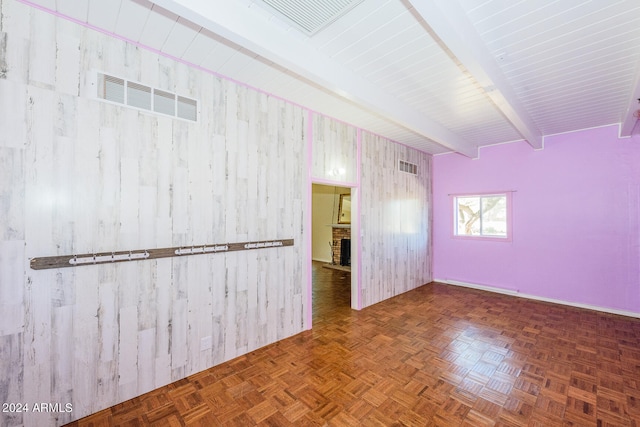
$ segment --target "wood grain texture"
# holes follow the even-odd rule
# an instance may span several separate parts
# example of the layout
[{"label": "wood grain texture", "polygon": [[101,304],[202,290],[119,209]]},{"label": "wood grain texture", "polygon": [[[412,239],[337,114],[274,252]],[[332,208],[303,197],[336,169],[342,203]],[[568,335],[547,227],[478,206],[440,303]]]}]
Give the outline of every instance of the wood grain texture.
[{"label": "wood grain texture", "polygon": [[313,118],[312,171],[313,178],[338,182],[353,184],[357,182],[357,131],[355,127],[314,113]]},{"label": "wood grain texture", "polygon": [[640,421],[640,371],[640,320],[515,297],[433,283],[423,286],[359,311],[350,310],[350,274],[324,268],[318,261],[313,268],[313,330],[285,339],[73,423],[72,427],[128,425],[239,425],[282,426],[307,425],[352,426],[359,425],[474,426],[636,426]]},{"label": "wood grain texture", "polygon": [[[141,394],[303,330],[306,310],[304,214],[303,203],[306,199],[306,115],[301,108],[248,89],[9,0],[1,0],[2,61],[7,63],[7,73],[0,80],[0,124],[12,130],[0,136],[0,305],[1,312],[0,337],[2,396],[5,401],[73,403],[73,412],[12,419],[11,423],[58,425]],[[44,255],[123,252],[130,248],[189,247],[206,242],[258,242],[286,236],[288,245],[268,250],[232,251],[214,256],[150,260],[142,264],[124,262],[69,269],[30,270],[29,260]],[[95,100],[90,73],[95,69],[198,99],[200,120],[194,124]]]},{"label": "wood grain texture", "polygon": [[[1,177],[0,219],[2,224],[0,287],[3,315],[0,335],[3,358],[0,371],[8,381],[7,400],[48,403],[54,397],[73,404],[74,412],[14,421],[54,426],[121,402],[300,332],[307,318],[306,249],[310,231],[305,229],[307,190],[307,115],[301,108],[68,22],[11,0],[0,0],[6,74],[0,86],[15,102],[0,102],[0,117],[11,118],[11,135],[0,140]],[[420,216],[418,234],[391,219],[395,208],[382,215],[379,208],[417,197],[411,208],[428,210],[428,188],[375,163],[403,148],[370,136],[372,148],[363,158],[363,200],[370,197],[362,218],[368,248],[363,259],[364,298],[368,305],[414,287],[424,279],[431,252],[418,244],[426,229]],[[212,257],[159,258],[142,263],[116,263],[77,269],[29,270],[29,260],[44,255],[123,252],[130,248],[187,247],[205,242],[265,241],[275,237],[292,237],[294,246],[266,251],[239,251]],[[93,69],[198,99],[200,120],[195,123],[160,116],[97,100],[90,76]],[[315,115],[314,120],[314,177],[352,184],[358,183],[356,129],[343,123]],[[428,157],[410,152],[405,160],[428,165]],[[268,419],[270,408],[255,408],[255,419]],[[344,176],[325,175],[337,168]],[[16,316],[4,323],[5,312]]]},{"label": "wood grain texture", "polygon": [[[365,307],[420,286],[432,280],[431,261],[431,156],[395,143],[363,131],[362,138],[361,213],[362,281],[362,302]],[[418,165],[418,176],[398,171],[398,160],[404,160]]]},{"label": "wood grain texture", "polygon": [[[25,193],[28,186],[27,165],[29,161],[26,148],[29,131],[24,119],[28,111],[27,78],[28,49],[23,51],[27,34],[18,19],[10,23],[2,22],[0,62],[2,66],[0,73],[0,126],[2,130],[0,140],[0,311],[0,376],[2,380],[0,391],[3,402],[23,402],[25,379],[39,382],[42,392],[50,383],[42,373],[27,370],[46,365],[46,360],[28,352],[24,345],[25,341],[43,336],[46,331],[36,326],[34,322],[39,316],[33,314],[42,307],[44,315],[48,312],[44,305],[35,304],[31,296],[32,283],[25,281],[24,273],[27,232],[27,220],[25,215],[26,203]],[[0,415],[0,422],[4,425],[20,425],[28,422],[22,415],[13,413]],[[4,1],[2,13],[15,13],[19,7],[9,6],[6,10]],[[42,339],[41,348],[48,344]],[[42,297],[47,298],[46,290]]]}]

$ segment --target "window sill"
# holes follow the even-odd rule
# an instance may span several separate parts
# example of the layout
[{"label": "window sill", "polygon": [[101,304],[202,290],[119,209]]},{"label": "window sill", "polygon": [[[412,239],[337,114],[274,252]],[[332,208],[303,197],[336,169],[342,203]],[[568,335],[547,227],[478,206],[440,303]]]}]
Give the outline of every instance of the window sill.
[{"label": "window sill", "polygon": [[480,241],[505,242],[512,242],[512,236],[503,237],[481,236],[471,236],[451,235],[452,239],[457,240],[463,240]]}]

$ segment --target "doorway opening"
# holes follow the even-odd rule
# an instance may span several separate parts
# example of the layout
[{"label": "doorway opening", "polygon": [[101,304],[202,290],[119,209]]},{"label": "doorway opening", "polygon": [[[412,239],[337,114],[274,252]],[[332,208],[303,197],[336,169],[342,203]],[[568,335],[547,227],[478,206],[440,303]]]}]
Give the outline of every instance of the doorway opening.
[{"label": "doorway opening", "polygon": [[351,202],[355,192],[353,188],[320,184],[312,184],[312,220],[311,263],[312,323],[320,322],[338,310],[350,310],[358,307],[355,300],[357,286],[356,273],[357,266],[355,249],[357,244],[356,237],[352,230],[353,223],[351,214],[356,206]]}]

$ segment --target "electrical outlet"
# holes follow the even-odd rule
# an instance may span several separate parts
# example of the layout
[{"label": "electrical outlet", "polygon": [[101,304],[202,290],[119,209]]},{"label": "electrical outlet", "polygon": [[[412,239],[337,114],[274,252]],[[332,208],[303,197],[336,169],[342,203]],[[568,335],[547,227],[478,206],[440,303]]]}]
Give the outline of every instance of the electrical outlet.
[{"label": "electrical outlet", "polygon": [[207,336],[202,338],[201,337],[201,341],[200,350],[202,351],[207,350],[212,348],[212,338],[211,336]]}]

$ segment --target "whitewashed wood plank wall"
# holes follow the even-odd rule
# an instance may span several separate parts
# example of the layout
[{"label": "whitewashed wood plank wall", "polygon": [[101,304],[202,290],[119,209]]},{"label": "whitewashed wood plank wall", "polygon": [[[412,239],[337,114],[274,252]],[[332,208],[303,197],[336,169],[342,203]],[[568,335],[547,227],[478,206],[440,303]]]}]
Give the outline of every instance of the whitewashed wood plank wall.
[{"label": "whitewashed wood plank wall", "polygon": [[[307,304],[307,242],[312,230],[305,230],[308,185],[307,152],[307,110],[219,78],[11,0],[0,1],[0,402],[73,403],[73,413],[1,415],[3,425],[60,425],[302,331],[310,308]],[[362,176],[357,176],[357,130],[352,126],[313,114],[313,173],[317,178],[360,185],[362,204],[362,296],[364,307],[430,281],[430,156],[362,132]],[[294,247],[56,270],[30,270],[31,257],[294,237]],[[200,100],[198,123],[163,117],[92,99],[91,72],[95,69]],[[396,170],[397,158],[419,164],[420,176],[412,177]],[[341,178],[327,173],[343,167],[345,172]],[[211,348],[202,347],[210,338]]]},{"label": "whitewashed wood plank wall", "polygon": [[[432,280],[431,259],[432,255],[430,231],[431,223],[431,156],[389,141],[385,139],[367,132],[362,132],[362,165],[360,189],[361,199],[361,243],[362,253],[361,290],[362,306],[365,307],[428,283]],[[398,160],[411,162],[418,165],[418,176],[398,171]]]},{"label": "whitewashed wood plank wall", "polygon": [[318,180],[352,185],[357,183],[357,129],[345,123],[328,118],[318,114],[313,114],[312,168],[312,177]]},{"label": "whitewashed wood plank wall", "polygon": [[[10,0],[2,0],[2,39],[7,41],[1,57],[8,65],[0,84],[0,139],[0,221],[2,225],[0,249],[0,378],[2,402],[34,402],[73,403],[73,412],[40,417],[34,413],[14,416],[7,424],[61,424],[130,398],[303,330],[306,297],[305,268],[306,251],[303,239],[303,206],[306,199],[306,113],[299,107],[218,78]],[[252,251],[69,269],[36,271],[28,268],[29,257],[281,238],[295,238],[295,246]],[[200,120],[196,123],[168,118],[89,98],[92,68],[200,100]],[[201,340],[211,338],[211,348],[201,349]],[[20,59],[21,48],[28,60]]]}]

